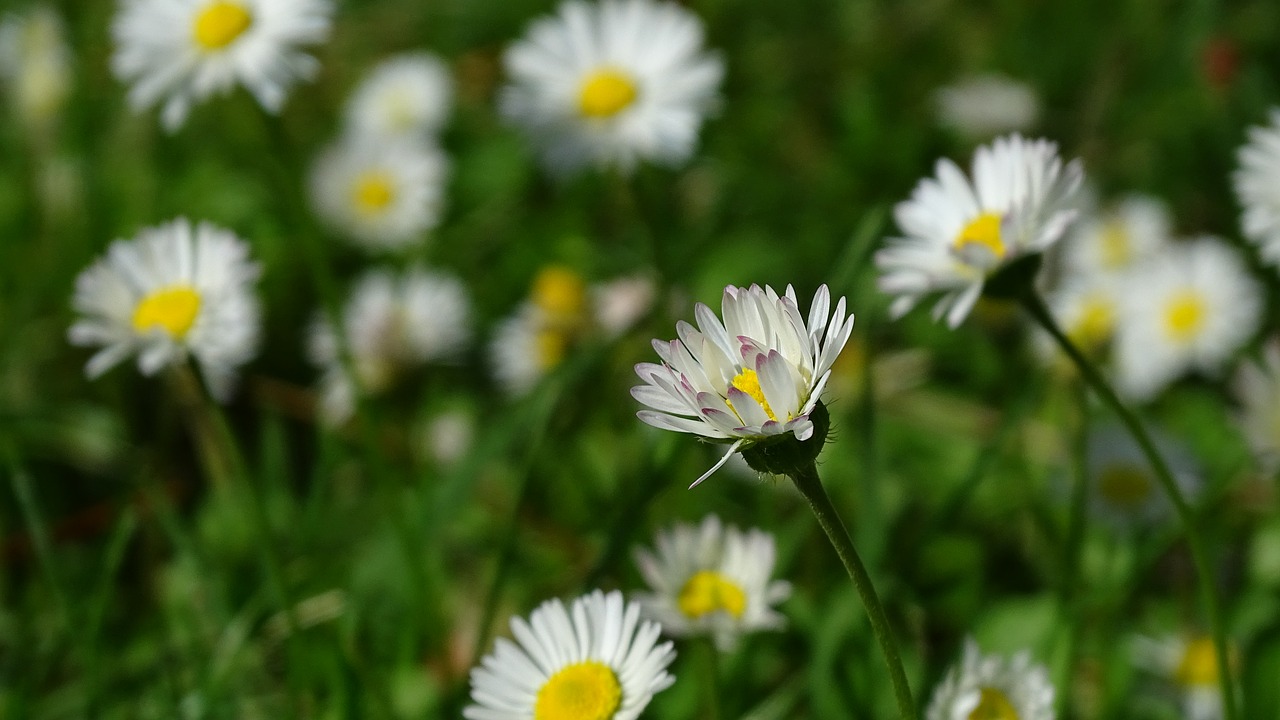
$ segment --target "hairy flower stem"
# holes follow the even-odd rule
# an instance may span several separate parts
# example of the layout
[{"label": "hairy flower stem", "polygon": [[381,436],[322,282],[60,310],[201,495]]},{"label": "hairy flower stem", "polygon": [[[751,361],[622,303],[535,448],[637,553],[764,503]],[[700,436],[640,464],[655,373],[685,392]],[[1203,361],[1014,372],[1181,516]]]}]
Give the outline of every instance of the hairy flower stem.
[{"label": "hairy flower stem", "polygon": [[1109,384],[1097,369],[1074,344],[1059,327],[1041,297],[1030,287],[1019,298],[1023,307],[1043,329],[1047,331],[1074,363],[1084,380],[1119,418],[1138,444],[1175,508],[1186,533],[1187,541],[1197,572],[1201,596],[1214,644],[1225,720],[1237,720],[1234,686],[1231,678],[1225,633],[1217,594],[1213,586],[1211,570],[1206,553],[1202,534],[1190,507],[1174,479],[1169,467],[1156,449],[1149,435],[1138,419],[1120,400]]},{"label": "hairy flower stem", "polygon": [[808,502],[819,524],[827,536],[851,579],[866,609],[872,630],[880,645],[889,673],[900,715],[903,720],[917,720],[916,710],[898,649],[882,605],[850,537],[822,484],[815,465],[811,461],[807,467],[798,468],[789,475],[796,487]]}]

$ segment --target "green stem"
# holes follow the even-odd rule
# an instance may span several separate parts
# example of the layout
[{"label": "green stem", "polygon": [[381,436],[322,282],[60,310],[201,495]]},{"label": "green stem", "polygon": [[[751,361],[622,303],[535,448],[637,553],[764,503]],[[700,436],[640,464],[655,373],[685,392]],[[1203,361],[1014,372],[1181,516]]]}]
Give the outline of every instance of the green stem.
[{"label": "green stem", "polygon": [[1059,595],[1060,611],[1064,616],[1067,633],[1067,648],[1060,676],[1057,683],[1058,712],[1063,714],[1078,653],[1081,618],[1077,589],[1081,568],[1086,506],[1088,493],[1087,444],[1089,410],[1087,392],[1084,387],[1073,383],[1073,389],[1078,408],[1078,426],[1072,440],[1072,472],[1074,484],[1071,499],[1063,558],[1063,574]]},{"label": "green stem", "polygon": [[702,717],[706,720],[719,720],[722,716],[720,705],[719,658],[719,652],[712,637],[707,637],[700,643],[704,678],[705,694],[705,708]]},{"label": "green stem", "polygon": [[1139,420],[1121,401],[1109,384],[1097,369],[1063,332],[1038,294],[1031,290],[1021,295],[1020,300],[1024,308],[1042,328],[1048,332],[1074,363],[1085,381],[1116,414],[1137,442],[1175,508],[1186,533],[1188,545],[1197,571],[1202,601],[1214,641],[1225,720],[1235,720],[1237,716],[1224,625],[1203,538],[1193,513],[1167,465]]},{"label": "green stem", "polygon": [[874,634],[880,645],[889,673],[900,715],[903,720],[915,720],[917,716],[911,693],[896,642],[878,595],[846,529],[823,486],[815,466],[811,463],[790,476],[795,486],[808,502],[819,524],[823,529],[850,577],[864,605]]}]

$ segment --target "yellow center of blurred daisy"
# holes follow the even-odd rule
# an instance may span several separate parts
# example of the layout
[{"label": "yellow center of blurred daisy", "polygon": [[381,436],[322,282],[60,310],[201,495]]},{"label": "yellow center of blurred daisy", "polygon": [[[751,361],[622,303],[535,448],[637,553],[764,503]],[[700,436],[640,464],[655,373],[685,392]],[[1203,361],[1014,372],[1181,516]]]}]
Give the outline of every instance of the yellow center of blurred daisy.
[{"label": "yellow center of blurred daisy", "polygon": [[195,289],[185,285],[178,285],[155,291],[143,298],[136,307],[132,319],[134,330],[141,334],[145,334],[157,328],[164,330],[173,338],[179,340],[184,338],[194,324],[201,306],[201,298]]},{"label": "yellow center of blurred daisy", "polygon": [[[761,388],[757,372],[749,368],[745,368],[731,380],[732,386],[755,399],[770,419],[776,421],[777,417],[767,401]],[[733,407],[731,402],[726,401],[730,408],[737,412]]]},{"label": "yellow center of blurred daisy", "polygon": [[379,171],[370,171],[361,175],[354,184],[352,192],[355,205],[360,213],[367,216],[377,215],[383,211],[395,200],[396,190],[392,179],[387,173]]},{"label": "yellow center of blurred daisy", "polygon": [[1202,294],[1189,290],[1176,295],[1167,305],[1165,311],[1166,330],[1169,336],[1176,341],[1186,341],[1197,335],[1203,326],[1206,313],[1206,303]]},{"label": "yellow center of blurred daisy", "polygon": [[545,328],[537,331],[535,341],[537,366],[543,371],[547,371],[557,366],[562,361],[566,354],[569,342],[569,337],[565,332],[552,328]]},{"label": "yellow center of blurred daisy", "polygon": [[1105,223],[1102,229],[1100,241],[1102,262],[1105,267],[1113,270],[1123,268],[1131,261],[1131,247],[1130,236],[1124,224],[1116,220],[1112,220]]},{"label": "yellow center of blurred daisy", "polygon": [[203,50],[212,51],[223,49],[237,39],[252,23],[252,16],[244,6],[237,2],[219,1],[206,6],[196,18],[193,31],[195,41]]},{"label": "yellow center of blurred daisy", "polygon": [[579,101],[579,109],[582,115],[589,118],[609,118],[619,113],[634,102],[639,91],[630,76],[616,69],[606,68],[594,72],[587,76],[581,87]]},{"label": "yellow center of blurred daisy", "polygon": [[1006,249],[1001,237],[1001,218],[999,214],[988,212],[980,215],[963,228],[954,241],[953,246],[956,251],[963,252],[977,248],[985,249],[997,259],[1005,257]]},{"label": "yellow center of blurred daisy", "polygon": [[967,720],[1019,720],[1019,715],[1007,696],[1000,690],[989,687],[982,687],[980,691],[980,702],[969,714]]},{"label": "yellow center of blurred daisy", "polygon": [[565,667],[551,676],[538,692],[534,710],[534,720],[607,720],[613,717],[620,706],[622,697],[622,688],[613,670],[606,665],[597,661],[586,661]]},{"label": "yellow center of blurred daisy", "polygon": [[1146,500],[1151,494],[1152,484],[1150,476],[1141,468],[1132,464],[1122,463],[1105,467],[1098,475],[1098,492],[1109,504],[1125,509],[1133,509]]},{"label": "yellow center of blurred daisy", "polygon": [[1111,335],[1114,327],[1114,312],[1112,304],[1101,298],[1091,297],[1083,302],[1079,318],[1069,330],[1070,338],[1086,349],[1096,349],[1104,344]]},{"label": "yellow center of blurred daisy", "polygon": [[574,325],[585,311],[587,290],[585,283],[580,276],[568,268],[560,266],[550,266],[541,270],[534,280],[531,291],[532,301],[547,317],[551,322],[561,325]]},{"label": "yellow center of blurred daisy", "polygon": [[714,571],[704,570],[696,573],[689,579],[679,593],[678,604],[681,611],[690,618],[698,619],[715,612],[725,612],[735,618],[741,618],[746,606],[746,595],[742,589],[723,575]]},{"label": "yellow center of blurred daisy", "polygon": [[1193,687],[1209,687],[1218,685],[1218,676],[1217,655],[1212,638],[1208,637],[1199,637],[1188,642],[1175,672],[1176,681],[1184,686]]}]

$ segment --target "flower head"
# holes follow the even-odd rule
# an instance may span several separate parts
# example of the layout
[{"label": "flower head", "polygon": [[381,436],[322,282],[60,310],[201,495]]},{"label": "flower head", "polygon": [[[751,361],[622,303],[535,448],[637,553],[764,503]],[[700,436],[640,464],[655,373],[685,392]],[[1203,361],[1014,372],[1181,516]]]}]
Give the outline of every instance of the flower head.
[{"label": "flower head", "polygon": [[299,79],[309,79],[319,69],[316,61],[297,47],[322,42],[328,37],[332,7],[330,0],[124,0],[111,30],[117,48],[111,62],[116,76],[132,85],[129,95],[130,105],[139,110],[163,103],[162,124],[172,132],[184,122],[191,106],[215,93],[227,93],[237,84],[243,85],[269,113],[279,112],[291,85]]},{"label": "flower head", "polygon": [[37,6],[22,15],[7,15],[0,19],[0,81],[8,90],[9,102],[19,118],[32,130],[41,129],[57,117],[72,90],[72,56],[66,40],[66,34],[61,17],[51,7]]},{"label": "flower head", "polygon": [[[1087,436],[1085,457],[1089,480],[1089,499],[1092,516],[1115,528],[1124,528],[1151,524],[1167,516],[1172,509],[1155,473],[1143,451],[1130,434],[1118,426],[1105,425],[1091,431]],[[1200,478],[1196,464],[1184,446],[1160,432],[1151,430],[1152,438],[1160,454],[1166,461],[1181,492],[1187,497],[1194,497],[1199,490]]]},{"label": "flower head", "polygon": [[629,172],[641,159],[671,165],[685,161],[694,149],[700,124],[714,104],[723,72],[721,60],[702,50],[703,28],[697,17],[675,3],[650,0],[602,0],[598,4],[571,0],[561,3],[557,16],[534,21],[524,39],[509,47],[503,58],[510,83],[500,94],[500,111],[510,122],[522,128],[538,148],[547,167],[565,174],[588,164]]},{"label": "flower head", "polygon": [[632,396],[650,409],[636,413],[648,425],[732,443],[723,458],[693,484],[700,483],[721,467],[735,451],[789,434],[804,442],[815,435],[814,415],[833,364],[852,332],[854,316],[846,316],[845,299],[840,298],[830,316],[830,294],[825,284],[816,292],[806,320],[800,313],[794,290],[790,285],[781,297],[771,287],[754,285],[749,288],[727,286],[722,297],[723,322],[703,303],[695,307],[696,328],[684,321],[677,323],[678,340],[652,342],[663,364],[640,363],[635,370],[645,384],[633,387]]},{"label": "flower head", "polygon": [[640,605],[625,602],[620,592],[604,593],[598,590],[575,600],[568,610],[560,600],[546,601],[527,620],[517,617],[510,622],[515,642],[499,638],[493,651],[471,672],[472,704],[462,711],[466,720],[635,720],[655,695],[675,682],[666,669],[676,656],[671,642],[656,644],[662,629],[657,623],[640,620]]},{"label": "flower head", "polygon": [[957,327],[975,304],[988,278],[1017,259],[1043,251],[1059,239],[1077,214],[1071,203],[1083,176],[1078,160],[1062,165],[1055,144],[1045,140],[1026,140],[1016,134],[999,139],[975,152],[971,182],[953,162],[942,158],[936,165],[936,177],[920,181],[910,199],[895,206],[895,219],[905,237],[893,238],[876,256],[881,291],[897,296],[891,312],[902,316],[927,294],[940,291],[944,294],[934,308],[934,318],[945,316],[950,327]]},{"label": "flower head", "polygon": [[1280,466],[1280,339],[1273,338],[1266,345],[1257,361],[1243,363],[1237,373],[1233,383],[1234,394],[1242,407],[1237,420],[1254,454],[1266,470],[1273,471]]},{"label": "flower head", "polygon": [[436,56],[428,53],[414,53],[397,56],[383,62],[373,69],[354,91],[347,105],[347,123],[350,131],[362,136],[426,140],[439,130],[447,118],[452,105],[452,79],[444,62]]},{"label": "flower head", "polygon": [[968,137],[980,140],[1002,133],[1028,130],[1035,122],[1039,114],[1039,102],[1034,89],[1025,83],[997,74],[987,74],[967,77],[937,91],[935,97],[939,119],[943,124],[953,127]]},{"label": "flower head", "polygon": [[926,720],[1052,720],[1055,716],[1053,705],[1054,689],[1043,666],[1033,662],[1027,652],[1021,652],[1009,659],[998,656],[984,656],[974,640],[966,640],[962,661],[950,670],[935,692],[926,714]]},{"label": "flower head", "polygon": [[1249,128],[1249,141],[1239,149],[1237,156],[1239,165],[1233,176],[1234,189],[1243,209],[1242,230],[1246,238],[1257,245],[1262,259],[1272,265],[1280,265],[1280,193],[1276,192],[1280,184],[1280,107],[1271,111],[1270,122],[1267,126]]},{"label": "flower head", "polygon": [[[1137,636],[1134,642],[1134,660],[1141,666],[1166,679],[1178,692],[1184,715],[1189,720],[1222,720],[1225,716],[1219,679],[1218,653],[1212,637],[1204,634],[1179,633],[1156,637]],[[1228,664],[1238,669],[1239,659],[1237,647],[1228,642]]]},{"label": "flower head", "polygon": [[1066,273],[1073,277],[1110,276],[1124,273],[1160,252],[1172,239],[1172,223],[1167,205],[1158,199],[1142,195],[1129,195],[1107,212],[1086,217],[1077,222],[1073,231],[1060,243]]},{"label": "flower head", "polygon": [[196,359],[214,397],[225,398],[231,389],[237,369],[255,355],[260,329],[259,306],[252,289],[260,268],[249,260],[249,247],[229,231],[203,222],[193,227],[185,218],[167,224],[142,230],[134,241],[114,241],[104,256],[79,275],[72,304],[81,317],[69,330],[69,339],[74,345],[103,347],[88,362],[85,373],[94,379],[136,352],[139,370],[147,376],[192,356]]}]

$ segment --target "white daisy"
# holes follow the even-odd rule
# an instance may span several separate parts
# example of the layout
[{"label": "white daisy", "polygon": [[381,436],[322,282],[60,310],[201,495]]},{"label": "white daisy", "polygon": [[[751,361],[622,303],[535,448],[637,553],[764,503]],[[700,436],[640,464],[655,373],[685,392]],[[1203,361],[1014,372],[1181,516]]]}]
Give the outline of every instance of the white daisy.
[{"label": "white daisy", "polygon": [[442,466],[451,466],[455,464],[468,453],[473,444],[476,432],[476,421],[473,414],[460,408],[456,408],[443,411],[431,417],[420,428],[420,444],[425,456]]},{"label": "white daisy", "polygon": [[807,321],[801,316],[794,290],[790,285],[781,297],[771,287],[754,285],[749,288],[726,287],[722,299],[723,324],[709,307],[699,302],[695,307],[696,328],[684,321],[677,323],[678,340],[652,342],[663,364],[639,363],[635,372],[646,383],[632,388],[631,394],[649,409],[636,414],[649,425],[731,443],[723,458],[695,482],[695,486],[720,468],[735,451],[789,433],[802,442],[813,436],[815,426],[811,419],[833,364],[852,332],[854,316],[846,317],[845,298],[840,298],[829,317],[830,297],[825,284],[818,289],[811,304]]},{"label": "white daisy", "polygon": [[560,364],[588,327],[591,318],[588,306],[591,296],[582,277],[565,266],[551,265],[541,269],[532,284],[529,299],[520,305],[514,314],[499,323],[490,346],[490,355],[497,380],[510,396],[523,395],[533,388],[539,380]]},{"label": "white daisy", "polygon": [[1240,148],[1237,155],[1239,166],[1233,175],[1235,191],[1243,209],[1242,230],[1245,237],[1257,245],[1262,259],[1271,265],[1280,265],[1280,107],[1271,110],[1270,122],[1266,127],[1251,127],[1248,133],[1249,141]]},{"label": "white daisy", "polygon": [[876,256],[881,291],[898,296],[891,309],[895,317],[904,314],[928,293],[944,293],[934,308],[935,319],[944,315],[953,329],[968,315],[989,277],[1015,259],[1044,250],[1059,239],[1078,213],[1071,203],[1083,176],[1078,160],[1063,166],[1054,143],[1043,140],[1028,141],[1016,134],[979,148],[974,155],[972,183],[948,158],[938,160],[935,177],[920,181],[910,199],[895,206],[895,220],[906,237],[894,238]]},{"label": "white daisy", "polygon": [[657,289],[652,279],[642,274],[618,278],[595,286],[591,290],[595,312],[595,322],[607,338],[613,338],[623,334],[629,330],[649,312],[653,305]]},{"label": "white daisy", "polygon": [[[1088,497],[1092,516],[1114,528],[1125,528],[1151,524],[1168,516],[1173,509],[1145,454],[1129,433],[1118,426],[1107,425],[1091,430],[1086,439],[1086,465],[1089,481]],[[1154,430],[1150,432],[1159,454],[1165,459],[1184,497],[1194,498],[1200,486],[1198,469],[1184,445]]]},{"label": "white daisy", "polygon": [[667,634],[678,637],[711,635],[721,650],[731,650],[741,635],[749,632],[781,628],[786,620],[772,608],[790,596],[791,586],[783,581],[770,581],[776,556],[773,536],[756,528],[742,532],[734,526],[724,527],[717,516],[710,515],[699,526],[679,524],[656,536],[656,553],[641,548],[635,551],[635,562],[653,592],[639,594],[637,598],[647,615],[660,623]]},{"label": "white daisy", "polygon": [[510,626],[516,642],[498,638],[493,652],[471,671],[472,702],[462,713],[469,720],[635,720],[655,695],[675,682],[666,669],[676,656],[671,642],[656,644],[662,629],[657,623],[640,620],[640,606],[625,602],[621,593],[595,591],[574,601],[570,610],[559,600],[546,601],[528,619],[513,618]]},{"label": "white daisy", "polygon": [[1044,666],[1033,662],[1025,650],[1007,660],[999,656],[984,656],[975,642],[970,638],[965,644],[962,660],[959,665],[953,666],[935,692],[926,714],[926,720],[1053,720],[1055,713],[1053,705],[1055,692]]},{"label": "white daisy", "polygon": [[[1224,714],[1218,668],[1218,657],[1212,637],[1207,635],[1175,634],[1157,638],[1137,636],[1134,643],[1134,659],[1136,663],[1171,682],[1177,689],[1186,720],[1222,720]],[[1229,647],[1228,655],[1230,664],[1236,668],[1239,660],[1234,647]]]},{"label": "white daisy", "polygon": [[381,138],[428,140],[444,125],[451,109],[453,86],[448,68],[440,58],[430,53],[421,52],[396,56],[383,62],[373,69],[354,91],[347,104],[346,115],[348,130],[356,134]]},{"label": "white daisy", "polygon": [[32,129],[38,129],[53,121],[62,109],[72,89],[72,58],[61,17],[51,7],[37,6],[23,15],[6,15],[0,22],[0,77],[7,89],[11,106],[21,121]]},{"label": "white daisy", "polygon": [[1061,242],[1062,258],[1068,275],[1090,276],[1124,272],[1157,253],[1169,243],[1172,236],[1172,223],[1167,205],[1158,199],[1142,195],[1132,195],[1125,198],[1110,211],[1102,214],[1086,216],[1077,222],[1072,232]]},{"label": "white daisy", "polygon": [[1280,467],[1280,340],[1274,338],[1266,344],[1258,361],[1245,362],[1238,370],[1233,384],[1236,398],[1242,406],[1237,420],[1253,452],[1265,469],[1270,471]]},{"label": "white daisy", "polygon": [[[1105,357],[1113,338],[1122,287],[1115,277],[1106,274],[1070,275],[1062,286],[1046,294],[1046,304],[1058,325],[1079,349],[1089,356],[1096,358]],[[1036,348],[1041,357],[1070,364],[1055,340],[1047,333],[1037,327],[1034,335]]]},{"label": "white daisy", "polygon": [[249,247],[233,233],[204,222],[193,227],[186,219],[178,219],[167,224],[142,230],[133,241],[114,241],[106,254],[77,277],[73,306],[82,317],[68,331],[71,344],[103,347],[86,365],[86,374],[94,379],[136,352],[140,372],[151,376],[161,369],[194,356],[214,397],[224,398],[230,393],[237,369],[255,355],[260,331],[259,305],[252,289],[260,270],[249,258]]},{"label": "white daisy", "polygon": [[372,251],[400,250],[423,240],[426,233],[437,225],[441,217],[449,168],[446,158],[433,146],[425,142],[348,137],[320,153],[311,173],[311,197],[316,213],[337,232]]},{"label": "white daisy", "polygon": [[1027,84],[999,74],[984,74],[966,77],[951,85],[939,89],[934,96],[938,115],[942,124],[953,127],[966,136],[977,139],[984,139],[1003,133],[1028,130],[1037,120],[1039,113],[1039,102],[1034,89]]},{"label": "white daisy", "polygon": [[510,82],[498,98],[502,115],[526,132],[551,170],[566,173],[587,165],[616,168],[627,173],[641,160],[670,165],[682,163],[692,154],[701,122],[714,105],[724,69],[719,57],[703,51],[703,27],[696,15],[674,3],[649,0],[603,0],[597,4],[571,0],[561,3],[557,16],[535,20],[522,40],[509,47],[503,59]]},{"label": "white daisy", "polygon": [[111,62],[115,75],[132,86],[128,101],[138,111],[162,102],[162,125],[172,132],[184,122],[191,105],[217,93],[227,93],[237,84],[243,85],[269,113],[278,113],[293,82],[312,78],[319,68],[315,59],[299,50],[298,46],[322,42],[328,37],[332,7],[330,0],[123,0],[112,29],[116,49]]},{"label": "white daisy", "polygon": [[1259,324],[1262,300],[1261,289],[1252,278],[1235,251],[1216,238],[1206,237],[1171,247],[1133,272],[1119,307],[1116,343],[1116,388],[1134,400],[1149,400],[1182,373],[1194,370],[1216,374],[1253,333]]}]

